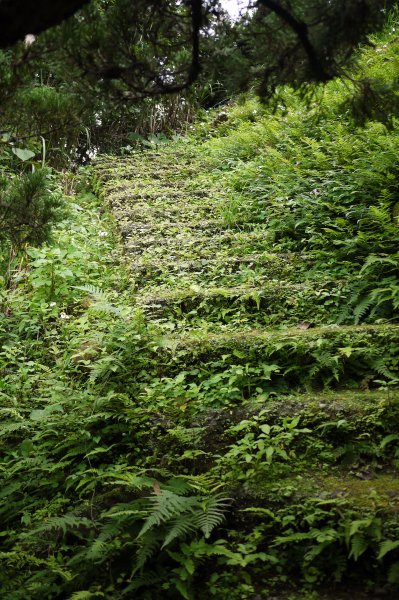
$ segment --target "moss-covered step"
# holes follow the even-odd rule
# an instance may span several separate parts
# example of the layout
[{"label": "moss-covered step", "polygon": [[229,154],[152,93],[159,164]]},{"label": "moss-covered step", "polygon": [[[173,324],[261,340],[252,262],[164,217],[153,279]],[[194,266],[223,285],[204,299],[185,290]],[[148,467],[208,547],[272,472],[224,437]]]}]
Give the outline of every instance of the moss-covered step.
[{"label": "moss-covered step", "polygon": [[[317,323],[328,323],[333,321],[337,311],[332,311],[330,304],[332,295],[339,295],[339,287],[333,281],[315,286],[312,282],[298,283],[297,284],[282,280],[274,280],[266,281],[257,287],[243,285],[238,287],[200,287],[194,284],[184,288],[176,287],[180,282],[178,276],[168,284],[157,288],[140,290],[136,302],[150,318],[160,318],[173,319],[177,325],[180,318],[186,328],[191,323],[195,326],[199,319],[206,319],[208,323],[234,323],[235,327],[243,327],[247,324],[255,326],[296,324],[308,320],[306,327],[313,326]],[[329,294],[321,294],[328,290]]]},{"label": "moss-covered step", "polygon": [[[397,425],[399,414],[399,389],[388,386],[374,390],[343,389],[297,394],[264,394],[253,390],[253,395],[235,405],[215,410],[215,403],[208,403],[205,381],[195,397],[193,386],[180,386],[178,400],[166,407],[162,420],[171,423],[160,442],[160,447],[166,451],[177,442],[176,457],[177,462],[186,450],[198,450],[199,454],[192,454],[193,468],[199,456],[207,456],[206,465],[219,462],[222,470],[227,463],[224,457],[233,447],[241,446],[242,451],[237,454],[237,461],[260,464],[263,460],[265,469],[273,476],[271,465],[266,456],[256,456],[268,445],[286,449],[287,456],[276,454],[275,459],[286,464],[285,477],[291,477],[293,473],[314,472],[318,475],[344,477],[366,480],[391,472],[396,478],[398,440]],[[147,388],[147,402],[154,393],[161,399],[172,382],[164,379],[154,388]],[[184,437],[181,425],[176,432],[176,417],[180,422],[185,421]],[[267,472],[262,472],[262,479],[269,480]],[[190,463],[189,454],[186,454],[186,464]],[[247,454],[253,455],[252,459],[245,458]],[[184,419],[181,408],[188,418]],[[231,461],[234,453],[229,452]]]},{"label": "moss-covered step", "polygon": [[[372,389],[330,389],[292,394],[272,394],[267,397],[255,394],[243,405],[236,408],[233,412],[229,409],[221,409],[216,417],[211,415],[218,422],[237,423],[243,420],[251,418],[262,412],[264,418],[275,422],[280,418],[300,416],[301,421],[312,427],[328,422],[332,426],[334,419],[344,418],[356,426],[364,420],[368,420],[371,414],[375,415],[374,425],[379,428],[381,415],[399,412],[399,387],[390,385]],[[208,415],[206,410],[203,415],[204,424],[208,422]],[[391,418],[390,427],[395,428],[396,424]],[[337,429],[344,425],[337,422]]]},{"label": "moss-covered step", "polygon": [[[120,220],[120,227],[122,234],[127,240],[129,244],[139,241],[144,234],[146,238],[151,237],[158,237],[158,244],[164,245],[166,238],[177,238],[179,241],[181,238],[199,235],[203,234],[216,237],[223,234],[223,225],[221,221],[216,219],[207,219],[191,221],[172,221],[162,222],[139,220],[135,222],[131,222],[128,215],[122,214]],[[251,224],[247,224],[246,229],[251,230],[254,226]]]},{"label": "moss-covered step", "polygon": [[242,284],[261,284],[272,279],[289,280],[293,282],[304,280],[304,271],[308,274],[314,263],[312,256],[298,253],[277,254],[264,252],[256,254],[250,254],[242,256],[230,256],[181,260],[159,259],[155,261],[140,259],[130,265],[133,274],[136,278],[137,284],[141,287],[148,284],[175,286],[177,281],[188,286],[193,284],[203,286],[214,285],[236,287]]},{"label": "moss-covered step", "polygon": [[129,219],[133,231],[136,224],[149,224],[160,225],[161,223],[166,227],[171,224],[177,223],[185,227],[197,228],[200,227],[208,228],[208,221],[216,221],[219,228],[223,228],[223,221],[217,218],[217,212],[209,207],[199,206],[198,207],[189,202],[182,205],[176,205],[176,203],[170,203],[169,207],[161,203],[159,205],[151,206],[145,202],[136,202],[132,207],[126,207],[125,203],[118,206],[113,206],[113,212],[116,218],[122,217],[126,220]]},{"label": "moss-covered step", "polygon": [[178,260],[201,258],[213,258],[216,253],[221,256],[241,255],[247,253],[263,252],[272,250],[271,239],[267,232],[260,227],[248,232],[237,230],[223,231],[216,236],[211,232],[207,235],[194,235],[190,232],[177,234],[169,237],[163,237],[161,229],[158,235],[144,233],[128,239],[125,246],[127,253],[137,256],[143,255],[146,260],[158,257],[163,259],[167,258]]},{"label": "moss-covered step", "polygon": [[159,186],[154,186],[150,180],[146,185],[144,181],[139,184],[135,182],[131,182],[124,184],[119,184],[115,187],[114,181],[109,185],[102,186],[102,194],[111,207],[120,206],[125,206],[126,209],[133,207],[145,201],[150,206],[162,206],[166,207],[176,205],[186,206],[189,201],[194,206],[211,208],[216,211],[219,205],[223,204],[224,196],[210,190],[206,191],[196,190],[188,190],[184,188],[176,183],[169,183],[167,187]]},{"label": "moss-covered step", "polygon": [[[378,380],[392,381],[399,376],[399,325],[330,326],[305,329],[291,328],[284,330],[261,329],[237,331],[223,331],[219,333],[210,333],[205,330],[194,331],[189,335],[168,335],[158,338],[158,352],[160,368],[163,362],[168,365],[168,373],[192,369],[194,381],[200,382],[203,378],[222,373],[227,380],[233,375],[243,394],[250,394],[255,387],[272,391],[282,389],[314,387],[342,384],[346,382],[366,387],[372,382]],[[168,358],[162,359],[163,352],[167,354]]]},{"label": "moss-covered step", "polygon": [[180,169],[185,166],[195,164],[204,164],[204,160],[200,159],[195,149],[186,148],[175,146],[172,148],[163,148],[162,151],[152,151],[134,152],[126,157],[117,157],[110,155],[101,155],[97,156],[94,162],[96,169],[117,172],[122,169],[124,172],[130,166],[133,168],[138,167],[139,172],[146,167],[154,169],[158,166],[165,166],[171,169]]}]

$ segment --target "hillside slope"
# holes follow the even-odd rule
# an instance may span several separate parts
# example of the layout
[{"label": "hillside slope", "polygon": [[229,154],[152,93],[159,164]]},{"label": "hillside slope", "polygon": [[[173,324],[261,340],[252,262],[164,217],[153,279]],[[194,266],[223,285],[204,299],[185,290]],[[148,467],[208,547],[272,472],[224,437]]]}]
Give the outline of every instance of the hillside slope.
[{"label": "hillside slope", "polygon": [[[186,137],[122,157],[101,156],[83,177],[99,197],[84,191],[71,198],[68,216],[54,233],[54,244],[28,250],[12,278],[10,289],[1,291],[1,482],[0,583],[4,600],[56,598],[159,599],[333,600],[394,598],[399,590],[399,423],[398,222],[398,133],[394,120],[390,129],[375,120],[358,127],[344,108],[352,91],[338,80],[310,105],[289,90],[281,90],[278,110],[272,113],[251,99],[227,108],[224,116],[210,115]],[[399,47],[392,25],[360,57],[359,72],[389,80],[397,70]]]},{"label": "hillside slope", "polygon": [[[339,129],[335,139],[325,143],[325,122],[315,128],[314,137],[305,139],[292,127],[283,140],[279,134],[277,117],[266,116],[252,123],[244,119],[234,131],[199,145],[177,145],[120,160],[102,158],[95,167],[102,191],[120,225],[136,286],[136,301],[147,321],[163,332],[156,362],[157,379],[151,381],[141,400],[165,408],[159,442],[162,449],[175,438],[183,445],[173,463],[184,462],[178,473],[207,473],[217,477],[228,490],[233,509],[221,534],[228,544],[228,561],[224,545],[222,557],[207,586],[215,596],[245,598],[270,593],[274,581],[289,579],[312,583],[349,578],[359,595],[372,584],[365,574],[379,567],[372,561],[373,547],[383,555],[384,525],[396,530],[399,490],[394,449],[390,444],[397,439],[397,383],[399,327],[393,323],[395,278],[397,226],[391,213],[397,183],[379,193],[380,180],[395,172],[397,159],[380,169],[369,161],[383,138],[393,146],[397,139],[377,124],[370,149],[361,145],[361,137],[370,133]],[[186,551],[200,562],[180,591],[186,597],[207,597],[196,576],[203,577],[200,558],[191,547]],[[285,155],[298,153],[306,164],[304,175]],[[238,161],[235,146],[243,147],[242,135],[252,150]],[[291,197],[274,196],[282,178]],[[393,583],[397,566],[393,562],[388,577]],[[271,128],[276,146],[266,136]],[[337,165],[342,146],[348,149]],[[337,124],[329,122],[329,136]],[[367,270],[379,265],[371,277]],[[292,114],[297,124],[302,115]]]}]

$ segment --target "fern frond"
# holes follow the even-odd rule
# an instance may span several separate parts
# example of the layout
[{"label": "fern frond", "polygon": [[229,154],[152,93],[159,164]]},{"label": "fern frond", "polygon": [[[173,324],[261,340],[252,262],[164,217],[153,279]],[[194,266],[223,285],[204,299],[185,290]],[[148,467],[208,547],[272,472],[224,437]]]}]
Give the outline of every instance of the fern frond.
[{"label": "fern frond", "polygon": [[107,549],[109,540],[105,536],[102,540],[100,537],[93,542],[87,551],[86,558],[91,561],[95,562],[105,557],[107,553]]},{"label": "fern frond", "polygon": [[374,295],[370,294],[366,296],[356,305],[356,306],[353,312],[353,313],[355,324],[359,324],[359,322],[366,314],[370,309],[370,308],[373,304],[373,296]]},{"label": "fern frond", "polygon": [[184,477],[185,476],[181,476],[168,480],[166,484],[164,484],[163,489],[168,490],[174,493],[182,496],[186,495],[193,490],[192,477],[188,476]]},{"label": "fern frond", "polygon": [[188,510],[192,510],[197,503],[197,499],[194,497],[182,497],[168,490],[163,489],[154,497],[149,498],[149,502],[152,507],[151,513],[147,519],[137,537],[141,537],[154,526],[169,521],[178,515],[184,513]]},{"label": "fern frond", "polygon": [[397,562],[393,563],[389,570],[388,575],[388,582],[391,584],[397,584],[399,581],[399,561],[395,561]]},{"label": "fern frond", "polygon": [[75,289],[82,291],[83,291],[92,296],[97,300],[103,301],[104,302],[108,302],[108,296],[106,292],[105,292],[100,288],[96,286],[89,284],[86,285],[80,286],[74,286],[74,290]]},{"label": "fern frond", "polygon": [[225,519],[224,513],[229,504],[229,499],[222,496],[223,495],[218,494],[203,501],[202,506],[203,511],[196,515],[196,522],[201,530],[204,534],[205,538],[209,538],[212,530],[220,524]]},{"label": "fern frond", "polygon": [[122,591],[121,596],[130,598],[132,597],[130,593],[139,589],[143,587],[148,587],[154,589],[156,585],[161,579],[159,575],[160,574],[153,570],[147,570],[139,574],[135,571],[131,574],[134,578],[132,582]]},{"label": "fern frond", "polygon": [[378,560],[380,560],[388,553],[399,548],[399,540],[384,540],[381,544],[379,553],[377,557]]},{"label": "fern frond", "polygon": [[85,292],[94,298],[96,302],[94,306],[95,309],[101,312],[108,313],[112,313],[117,315],[121,315],[122,311],[110,303],[108,298],[108,294],[98,287],[90,284],[82,286],[74,286],[74,288]]},{"label": "fern frond", "polygon": [[28,426],[23,422],[19,422],[21,423],[12,423],[6,424],[0,428],[0,437],[3,436],[22,430],[29,430]]},{"label": "fern frond", "polygon": [[136,560],[132,575],[142,570],[146,563],[154,554],[159,548],[162,540],[160,532],[155,532],[155,533],[151,531],[141,538],[137,551],[136,556]]},{"label": "fern frond", "polygon": [[390,380],[395,380],[397,376],[394,372],[390,371],[386,364],[384,357],[375,360],[371,365],[374,370],[379,374]]},{"label": "fern frond", "polygon": [[105,597],[104,593],[100,592],[91,592],[87,590],[83,590],[81,591],[75,592],[70,596],[70,600],[91,600],[94,598],[98,598]]},{"label": "fern frond", "polygon": [[162,544],[161,549],[162,549],[173,541],[178,538],[183,538],[197,529],[197,523],[198,519],[193,518],[193,514],[190,512],[185,515],[181,515],[177,517],[171,521],[171,527]]},{"label": "fern frond", "polygon": [[370,270],[370,267],[376,265],[383,267],[386,266],[393,267],[397,268],[398,266],[399,255],[395,254],[390,256],[382,256],[373,254],[368,256],[361,269],[359,273],[361,275],[363,275],[365,271]]},{"label": "fern frond", "polygon": [[68,530],[76,528],[85,527],[85,528],[94,526],[93,525],[92,521],[84,517],[77,517],[73,515],[63,515],[63,516],[50,517],[47,521],[38,527],[24,534],[24,537],[27,537],[35,535],[39,533],[49,532],[53,530],[61,530],[65,534]]},{"label": "fern frond", "polygon": [[115,475],[116,474],[112,474],[108,475],[113,478],[108,484],[113,486],[117,485],[120,486],[124,486],[140,491],[146,488],[153,488],[154,479],[150,477],[140,475],[133,473],[126,472]]},{"label": "fern frond", "polygon": [[349,558],[353,557],[355,561],[364,553],[369,545],[364,535],[360,531],[351,537],[350,544],[350,549]]}]

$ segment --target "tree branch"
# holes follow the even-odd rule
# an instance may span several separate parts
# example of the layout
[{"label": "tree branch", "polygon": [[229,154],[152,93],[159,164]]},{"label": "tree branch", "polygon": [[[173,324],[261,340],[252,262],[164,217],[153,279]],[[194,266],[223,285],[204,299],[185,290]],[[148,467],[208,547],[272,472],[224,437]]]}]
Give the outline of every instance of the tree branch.
[{"label": "tree branch", "polygon": [[318,81],[326,81],[330,79],[328,72],[325,69],[314,47],[309,39],[308,25],[302,21],[297,20],[290,11],[285,8],[276,0],[257,0],[257,4],[263,6],[273,12],[291,28],[296,34],[308,58],[309,64],[314,74]]},{"label": "tree branch", "polygon": [[57,25],[72,15],[85,4],[90,0],[50,0],[37,0],[34,2],[31,0],[0,0],[0,21],[1,25],[0,34],[0,47],[4,48],[12,45],[18,41],[23,39],[28,34],[37,34],[53,26]]}]

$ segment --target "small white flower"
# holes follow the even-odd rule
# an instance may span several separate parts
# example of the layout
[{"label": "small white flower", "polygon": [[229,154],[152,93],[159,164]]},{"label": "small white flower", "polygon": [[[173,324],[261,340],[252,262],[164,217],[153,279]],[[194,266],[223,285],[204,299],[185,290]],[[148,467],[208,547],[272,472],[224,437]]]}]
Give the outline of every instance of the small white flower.
[{"label": "small white flower", "polygon": [[70,316],[68,315],[64,312],[60,313],[60,318],[64,320],[70,319]]},{"label": "small white flower", "polygon": [[108,234],[109,233],[105,231],[101,231],[100,233],[99,231],[99,237],[106,237]]},{"label": "small white flower", "polygon": [[26,47],[28,47],[32,45],[34,43],[36,39],[35,35],[31,34],[26,34],[24,42]]},{"label": "small white flower", "polygon": [[52,307],[56,306],[56,302],[50,302],[49,306]]}]

